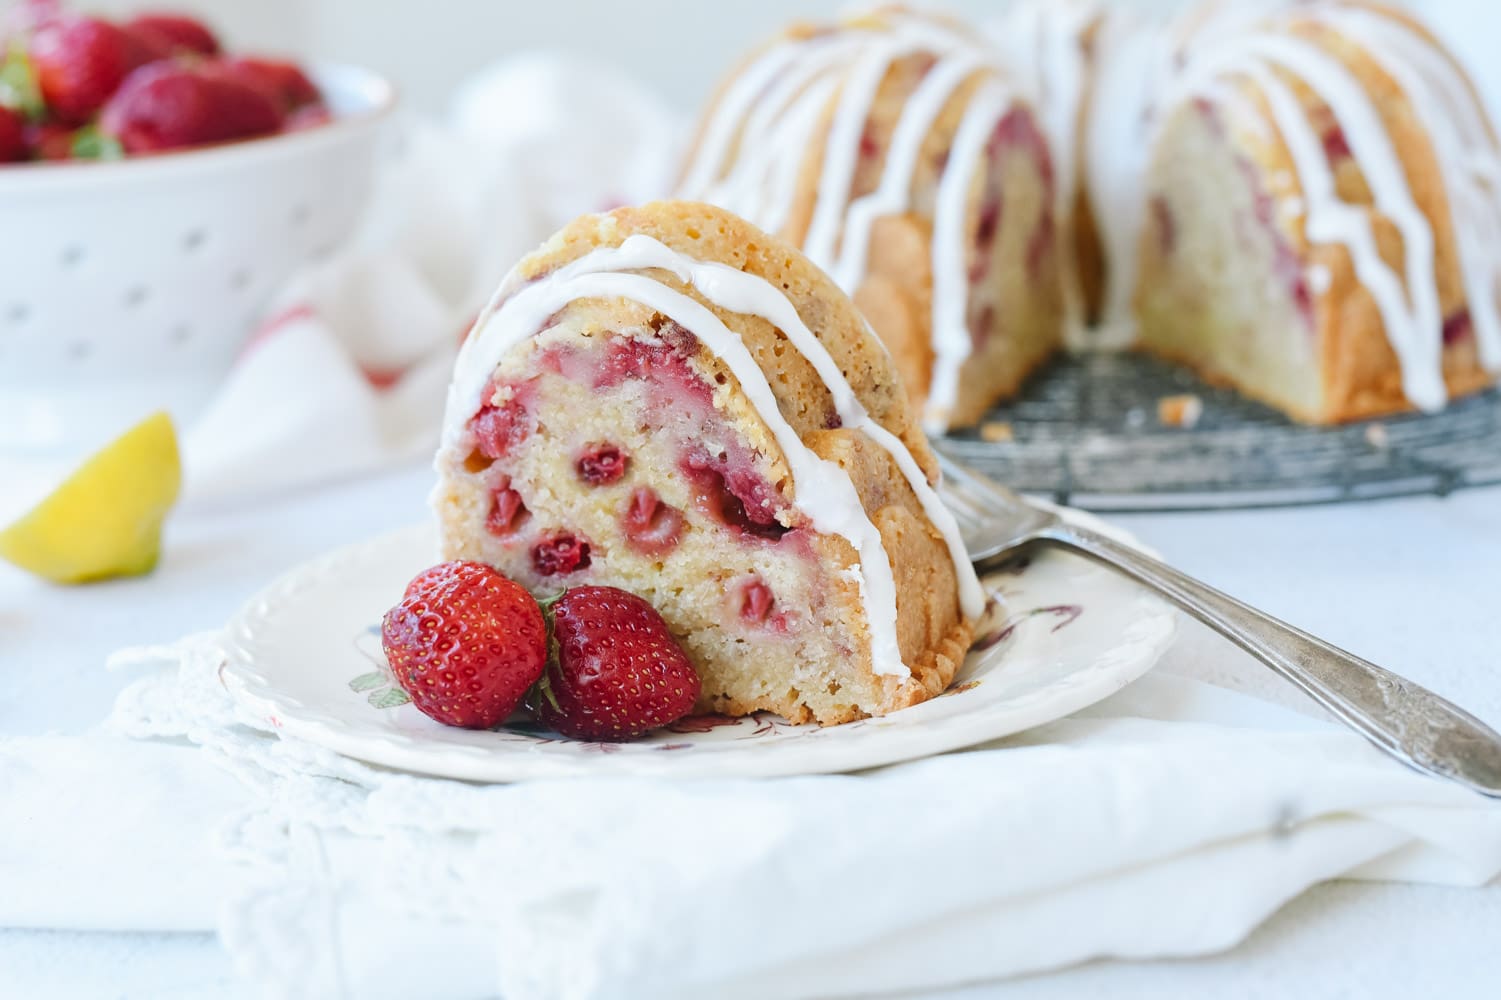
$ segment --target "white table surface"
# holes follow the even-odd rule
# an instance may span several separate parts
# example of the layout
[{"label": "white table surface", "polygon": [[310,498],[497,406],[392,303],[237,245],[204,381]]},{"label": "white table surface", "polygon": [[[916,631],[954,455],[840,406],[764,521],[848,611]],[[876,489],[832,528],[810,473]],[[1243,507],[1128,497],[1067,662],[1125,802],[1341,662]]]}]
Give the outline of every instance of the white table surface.
[{"label": "white table surface", "polygon": [[[1118,520],[1187,571],[1432,687],[1501,728],[1501,491],[1486,489],[1450,497],[1282,511],[1124,517]],[[422,467],[237,508],[181,510],[171,523],[165,562],[153,578],[70,590],[53,589],[0,566],[0,735],[83,732],[104,716],[125,679],[102,672],[103,657],[123,645],[164,641],[220,625],[243,600],[273,576],[309,555],[421,519],[431,475]],[[1102,963],[1000,986],[980,986],[946,995],[1071,997],[1099,992],[1122,998],[1209,995],[1292,998],[1430,996],[1501,997],[1501,967],[1493,957],[1501,932],[1501,890],[1466,891],[1422,886],[1335,884],[1318,888],[1288,906],[1231,953],[1206,959],[1128,964]],[[21,997],[253,997],[210,935],[147,935],[0,929],[0,995]],[[1191,625],[1159,669],[1188,671],[1290,702],[1298,695]]]}]

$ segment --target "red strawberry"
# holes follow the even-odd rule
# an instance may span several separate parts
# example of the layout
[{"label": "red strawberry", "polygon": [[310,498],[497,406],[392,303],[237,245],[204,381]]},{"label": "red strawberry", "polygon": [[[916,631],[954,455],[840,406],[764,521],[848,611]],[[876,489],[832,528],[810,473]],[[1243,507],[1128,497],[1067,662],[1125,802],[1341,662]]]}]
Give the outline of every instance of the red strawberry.
[{"label": "red strawberry", "polygon": [[569,533],[564,533],[545,538],[532,547],[531,557],[534,570],[541,576],[551,576],[571,573],[591,566],[590,544]]},{"label": "red strawberry", "polygon": [[27,125],[25,132],[26,143],[31,158],[44,161],[65,161],[73,158],[74,130],[69,126],[54,122],[43,122]]},{"label": "red strawberry", "polygon": [[227,75],[261,89],[278,102],[285,112],[289,113],[305,106],[322,102],[322,96],[316,85],[311,81],[300,67],[290,62],[256,58],[242,57],[223,62],[223,68]]},{"label": "red strawberry", "polygon": [[121,85],[130,72],[151,59],[153,55],[121,28],[97,18],[67,17],[44,24],[32,37],[29,53],[39,87],[50,112],[59,119],[74,124],[85,124],[100,110]]},{"label": "red strawberry", "polygon": [[320,102],[313,104],[306,105],[293,111],[287,116],[284,128],[285,132],[297,132],[319,127],[328,124],[333,120],[333,116],[328,107]]},{"label": "red strawberry", "polygon": [[624,477],[629,465],[629,457],[619,447],[612,445],[593,445],[576,459],[576,469],[580,478],[590,485],[599,486],[613,483]]},{"label": "red strawberry", "polygon": [[558,657],[548,663],[536,701],[540,720],[558,732],[572,738],[606,741],[627,740],[676,721],[691,712],[701,690],[697,671],[654,608],[641,598],[613,587],[585,586],[568,590],[550,606]]},{"label": "red strawberry", "polygon": [[0,104],[0,163],[18,162],[28,158],[29,151],[25,135],[25,121],[20,114]]},{"label": "red strawberry", "polygon": [[502,723],[517,707],[544,669],[547,648],[546,625],[537,603],[526,590],[487,565],[471,562],[449,562],[419,575],[399,605],[387,612],[382,625],[383,648],[397,682],[420,711],[445,725],[484,730]]},{"label": "red strawberry", "polygon": [[167,56],[177,51],[193,52],[206,56],[214,56],[220,52],[220,44],[214,33],[201,22],[189,16],[161,13],[149,14],[135,16],[125,24],[125,30],[136,36],[151,47],[163,51]]},{"label": "red strawberry", "polygon": [[122,29],[129,40],[131,60],[132,65],[137,68],[141,66],[174,58],[176,52],[170,43],[162,36],[148,32],[144,32],[127,27]]},{"label": "red strawberry", "polygon": [[453,573],[453,563],[443,563],[431,567],[420,573],[409,582],[404,592],[404,598],[409,598],[425,590],[450,578]]},{"label": "red strawberry", "polygon": [[224,75],[218,68],[207,64],[188,65],[167,62],[150,65],[132,74],[104,111],[101,123],[104,132],[117,138],[128,153],[153,152],[236,140],[275,133],[282,127],[283,115],[274,102],[258,89]]}]

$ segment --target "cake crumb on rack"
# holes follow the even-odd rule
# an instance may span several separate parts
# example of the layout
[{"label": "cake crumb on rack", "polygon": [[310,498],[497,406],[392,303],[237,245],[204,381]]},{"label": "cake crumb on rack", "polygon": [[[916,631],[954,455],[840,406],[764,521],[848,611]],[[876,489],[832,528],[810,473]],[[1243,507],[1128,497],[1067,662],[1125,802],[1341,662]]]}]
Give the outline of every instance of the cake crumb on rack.
[{"label": "cake crumb on rack", "polygon": [[1000,421],[988,421],[981,424],[978,435],[986,442],[997,443],[1010,442],[1014,440],[1014,431],[1011,423]]},{"label": "cake crumb on rack", "polygon": [[1367,443],[1373,448],[1380,451],[1384,451],[1390,448],[1390,436],[1384,423],[1370,423],[1365,429],[1364,436]]},{"label": "cake crumb on rack", "polygon": [[1159,398],[1157,405],[1159,422],[1165,426],[1169,426],[1190,429],[1198,423],[1203,413],[1203,402],[1199,396],[1190,393]]}]

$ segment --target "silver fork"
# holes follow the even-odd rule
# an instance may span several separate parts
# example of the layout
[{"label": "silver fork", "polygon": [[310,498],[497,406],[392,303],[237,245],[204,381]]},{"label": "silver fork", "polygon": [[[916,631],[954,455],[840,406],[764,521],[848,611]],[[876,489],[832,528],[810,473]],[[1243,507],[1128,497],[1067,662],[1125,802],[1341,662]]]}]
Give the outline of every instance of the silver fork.
[{"label": "silver fork", "polygon": [[1501,736],[1483,722],[1425,688],[1245,604],[1137,550],[1090,529],[1072,523],[940,454],[944,478],[940,495],[954,513],[973,563],[982,574],[1012,558],[1021,548],[1037,544],[1061,546],[1116,569],[1162,595],[1290,681],[1345,723],[1390,755],[1417,770],[1453,781],[1483,795],[1501,798]]}]

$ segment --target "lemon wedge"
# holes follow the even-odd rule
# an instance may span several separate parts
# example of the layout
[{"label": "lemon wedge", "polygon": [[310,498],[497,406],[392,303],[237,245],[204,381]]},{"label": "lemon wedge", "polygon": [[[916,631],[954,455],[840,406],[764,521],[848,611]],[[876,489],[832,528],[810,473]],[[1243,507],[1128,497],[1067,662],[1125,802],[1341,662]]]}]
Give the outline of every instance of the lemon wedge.
[{"label": "lemon wedge", "polygon": [[178,496],[181,480],[179,452],[172,422],[165,412],[149,417],[93,456],[27,515],[0,533],[0,558],[53,582],[71,584],[149,573],[158,563],[162,523]]}]

